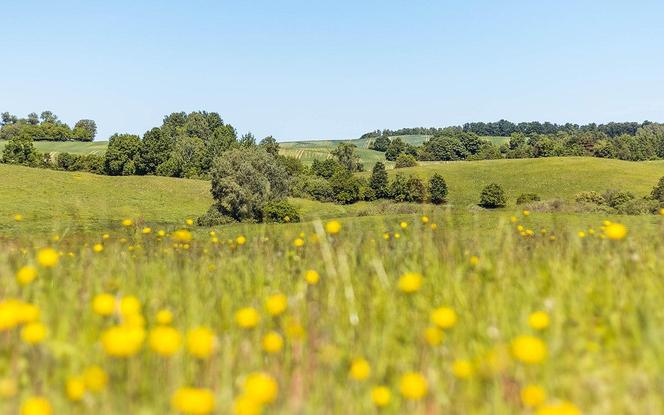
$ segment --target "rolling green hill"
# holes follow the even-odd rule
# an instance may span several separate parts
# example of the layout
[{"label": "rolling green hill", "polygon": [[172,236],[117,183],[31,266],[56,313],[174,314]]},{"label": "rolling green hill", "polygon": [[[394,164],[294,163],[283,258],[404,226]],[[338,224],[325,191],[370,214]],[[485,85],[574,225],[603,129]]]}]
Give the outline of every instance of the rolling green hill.
[{"label": "rolling green hill", "polygon": [[[93,230],[117,224],[122,218],[130,217],[154,224],[182,223],[185,218],[198,216],[204,213],[212,202],[207,181],[155,177],[119,177],[101,176],[85,173],[73,173],[0,164],[0,234],[18,227],[13,218],[16,213],[23,214],[31,229],[46,231],[61,229]],[[416,175],[426,178],[437,172],[444,176],[449,186],[449,203],[462,211],[478,202],[478,195],[484,185],[493,182],[501,184],[508,193],[510,207],[520,193],[531,192],[539,194],[543,199],[554,198],[573,199],[576,192],[588,190],[602,191],[612,188],[631,191],[639,196],[646,195],[664,173],[664,161],[644,162],[630,162],[592,158],[547,158],[539,159],[499,160],[471,162],[431,162],[417,167],[390,171],[390,176],[399,173]],[[389,202],[363,202],[348,206],[295,199],[294,204],[298,206],[304,219],[351,216],[365,216],[414,212],[422,208],[417,206],[396,205]]]},{"label": "rolling green hill", "polygon": [[[105,152],[108,142],[106,141],[81,142],[75,141],[62,142],[52,141],[35,141],[34,144],[37,150],[42,153],[60,153],[65,152],[77,154],[88,154],[92,153],[97,154],[101,154]],[[6,144],[6,141],[0,139],[0,152]]]}]

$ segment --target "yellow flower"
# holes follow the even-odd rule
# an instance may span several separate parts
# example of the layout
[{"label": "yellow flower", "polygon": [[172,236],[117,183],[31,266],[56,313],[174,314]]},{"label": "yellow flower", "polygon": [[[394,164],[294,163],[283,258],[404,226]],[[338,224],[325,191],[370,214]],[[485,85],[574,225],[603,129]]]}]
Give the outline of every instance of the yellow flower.
[{"label": "yellow flower", "polygon": [[436,346],[442,343],[443,337],[443,333],[438,327],[432,326],[425,329],[424,333],[424,337],[427,343],[432,346]]},{"label": "yellow flower", "polygon": [[288,300],[286,296],[282,294],[276,294],[267,298],[265,305],[266,310],[273,316],[277,316],[282,314],[287,308],[288,304]]},{"label": "yellow flower", "polygon": [[401,236],[400,233],[396,232],[394,234],[394,238],[396,239],[400,239]]},{"label": "yellow flower", "polygon": [[479,257],[475,255],[474,255],[470,257],[469,262],[471,266],[477,266],[479,263]]},{"label": "yellow flower", "polygon": [[320,276],[318,272],[314,270],[307,270],[305,274],[305,280],[308,284],[312,285],[316,285],[319,282]]},{"label": "yellow flower", "polygon": [[163,237],[166,236],[166,232],[163,230],[159,230],[157,233],[157,234],[159,237]]},{"label": "yellow flower", "polygon": [[331,235],[335,235],[339,233],[341,229],[341,223],[335,220],[326,223],[325,228],[326,232]]},{"label": "yellow flower", "polygon": [[247,329],[251,329],[257,326],[260,321],[260,316],[258,312],[255,308],[251,307],[242,308],[236,312],[235,317],[236,323],[242,328]]},{"label": "yellow flower", "polygon": [[385,386],[377,386],[371,389],[371,398],[375,406],[382,407],[386,406],[390,403],[391,399],[391,393],[389,389]]},{"label": "yellow flower", "polygon": [[523,335],[513,339],[511,346],[512,353],[515,358],[520,361],[527,364],[537,364],[542,362],[547,356],[547,346],[542,340],[536,337],[527,335]]},{"label": "yellow flower", "polygon": [[21,331],[21,339],[26,343],[33,345],[41,343],[45,338],[47,334],[47,330],[45,326],[41,323],[37,322],[26,324]]},{"label": "yellow flower", "polygon": [[519,219],[515,216],[511,216],[510,220],[512,223],[516,223],[518,220]]},{"label": "yellow flower", "polygon": [[58,264],[59,260],[59,254],[54,249],[50,248],[43,248],[38,251],[37,256],[37,261],[42,267],[47,268],[53,268]]},{"label": "yellow flower", "polygon": [[105,389],[108,382],[108,376],[106,372],[101,368],[97,366],[92,366],[85,369],[83,373],[83,379],[86,387],[92,392],[100,392]]},{"label": "yellow flower", "polygon": [[349,375],[352,379],[360,381],[365,380],[370,376],[371,372],[371,368],[367,360],[360,358],[355,358],[351,363],[350,369],[349,371]]},{"label": "yellow flower", "polygon": [[171,236],[171,239],[176,242],[182,243],[186,243],[190,242],[193,238],[192,234],[189,230],[183,229],[175,231]]},{"label": "yellow flower", "polygon": [[120,304],[120,311],[122,315],[126,317],[133,315],[140,314],[141,310],[141,305],[140,301],[137,297],[133,296],[126,296],[121,299]]},{"label": "yellow flower", "polygon": [[662,208],[659,210],[659,214],[662,216],[664,216],[664,208]]},{"label": "yellow flower", "polygon": [[421,220],[422,224],[426,224],[430,221],[429,220],[428,216],[425,215],[421,217]]},{"label": "yellow flower", "polygon": [[522,389],[520,394],[522,403],[528,407],[537,407],[544,403],[546,399],[546,393],[543,388],[537,385],[528,385]]},{"label": "yellow flower", "polygon": [[152,229],[149,227],[145,227],[142,229],[142,233],[145,235],[151,234],[152,233]]},{"label": "yellow flower", "polygon": [[0,378],[0,398],[8,399],[14,397],[18,392],[18,388],[17,384],[15,380],[11,378]]},{"label": "yellow flower", "polygon": [[541,407],[534,415],[581,415],[581,411],[573,404],[569,402],[562,402],[560,403],[548,404]]},{"label": "yellow flower", "polygon": [[471,362],[464,359],[454,360],[452,367],[452,372],[454,376],[460,379],[467,379],[471,377],[473,373],[473,368]]},{"label": "yellow flower", "polygon": [[418,400],[423,398],[428,393],[428,383],[422,374],[415,372],[410,372],[403,375],[400,380],[399,388],[403,397],[409,400]]},{"label": "yellow flower", "polygon": [[261,404],[256,402],[245,394],[239,396],[234,400],[233,405],[233,411],[234,415],[261,415],[263,408]]},{"label": "yellow flower", "polygon": [[186,415],[206,415],[211,413],[215,407],[215,398],[213,393],[210,389],[204,388],[182,387],[177,390],[172,396],[171,400],[171,404],[174,410]]},{"label": "yellow flower", "polygon": [[284,342],[282,336],[278,333],[274,331],[270,331],[264,336],[262,340],[262,346],[264,351],[268,353],[277,353],[282,350]]},{"label": "yellow flower", "polygon": [[82,400],[85,394],[86,388],[84,380],[82,377],[74,377],[67,380],[65,390],[68,399],[74,402],[78,402]]},{"label": "yellow flower", "polygon": [[400,223],[400,228],[405,230],[408,226],[408,223],[404,221],[403,221],[401,222]]},{"label": "yellow flower", "polygon": [[579,231],[578,233],[578,237],[580,238],[584,238],[586,237],[586,233],[583,231]]},{"label": "yellow flower", "polygon": [[445,307],[440,307],[435,309],[431,312],[430,319],[432,323],[443,329],[446,329],[454,327],[457,321],[457,315],[453,308]]},{"label": "yellow flower", "polygon": [[52,407],[50,403],[46,398],[39,396],[35,396],[29,398],[25,400],[21,406],[20,415],[52,415],[53,411]]},{"label": "yellow flower", "polygon": [[246,237],[242,235],[241,235],[236,238],[236,243],[239,247],[240,246],[244,245],[247,241]]},{"label": "yellow flower", "polygon": [[205,359],[211,356],[214,351],[216,342],[214,332],[210,329],[206,327],[198,327],[189,331],[187,335],[187,348],[190,354],[200,359]]},{"label": "yellow flower", "polygon": [[182,341],[180,333],[174,328],[167,326],[159,326],[151,330],[149,337],[150,348],[156,353],[162,356],[167,357],[174,355],[179,349]]},{"label": "yellow flower", "polygon": [[14,220],[17,222],[21,222],[23,219],[24,218],[22,214],[15,214],[14,216]]},{"label": "yellow flower", "polygon": [[186,219],[185,223],[187,224],[185,225],[192,226],[194,223],[193,219],[189,218],[187,219]]},{"label": "yellow flower", "polygon": [[104,293],[103,294],[99,294],[94,297],[92,304],[93,311],[97,314],[103,316],[109,316],[114,313],[116,304],[116,300],[114,296],[110,294]]},{"label": "yellow flower", "polygon": [[299,248],[300,247],[304,246],[304,240],[300,238],[296,238],[293,243],[294,246]]},{"label": "yellow flower", "polygon": [[523,216],[528,216],[530,215],[530,211],[526,210],[523,210],[522,212]]},{"label": "yellow flower", "polygon": [[93,245],[93,252],[97,253],[101,253],[104,249],[104,248],[103,244],[99,243],[97,243]]},{"label": "yellow flower", "polygon": [[550,319],[547,313],[543,311],[537,311],[533,313],[528,317],[528,325],[532,328],[536,330],[542,330],[548,327],[550,323]]},{"label": "yellow flower", "polygon": [[431,224],[430,226],[433,231],[435,231],[437,229],[438,225],[434,223],[435,224]]},{"label": "yellow flower", "polygon": [[248,375],[246,378],[243,386],[246,396],[255,402],[261,405],[271,403],[275,401],[278,395],[278,385],[274,378],[268,374],[263,372],[256,372]]},{"label": "yellow flower", "polygon": [[399,290],[403,292],[408,294],[417,292],[421,288],[422,282],[422,275],[418,273],[410,272],[402,275],[398,282],[398,286]]},{"label": "yellow flower", "polygon": [[173,319],[173,315],[170,310],[166,309],[162,309],[157,312],[156,316],[156,320],[158,324],[164,325],[168,325],[172,323]]},{"label": "yellow flower", "polygon": [[106,233],[102,235],[102,239],[104,240],[108,240],[110,238],[110,234]]},{"label": "yellow flower", "polygon": [[37,269],[32,266],[22,266],[16,274],[16,279],[19,284],[23,286],[27,285],[34,281],[37,276]]},{"label": "yellow flower", "polygon": [[611,240],[619,240],[623,239],[627,235],[628,231],[625,225],[618,223],[612,223],[604,228],[604,232],[607,238]]},{"label": "yellow flower", "polygon": [[145,339],[145,332],[143,328],[136,326],[121,325],[111,327],[103,332],[101,338],[103,349],[107,355],[115,357],[131,357],[139,352]]},{"label": "yellow flower", "polygon": [[132,219],[128,218],[125,219],[123,219],[121,223],[122,223],[122,226],[127,227],[133,226],[134,222]]}]

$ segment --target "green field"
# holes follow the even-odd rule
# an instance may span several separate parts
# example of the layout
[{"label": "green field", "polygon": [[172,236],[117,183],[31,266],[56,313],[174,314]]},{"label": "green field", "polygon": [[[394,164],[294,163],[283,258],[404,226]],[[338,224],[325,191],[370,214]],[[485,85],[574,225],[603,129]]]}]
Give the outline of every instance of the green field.
[{"label": "green field", "polygon": [[[34,144],[38,152],[45,153],[60,153],[65,152],[77,154],[103,154],[109,142],[105,141],[81,142],[70,141],[70,142],[43,141],[35,141]],[[0,139],[0,152],[6,144],[6,141]]]}]

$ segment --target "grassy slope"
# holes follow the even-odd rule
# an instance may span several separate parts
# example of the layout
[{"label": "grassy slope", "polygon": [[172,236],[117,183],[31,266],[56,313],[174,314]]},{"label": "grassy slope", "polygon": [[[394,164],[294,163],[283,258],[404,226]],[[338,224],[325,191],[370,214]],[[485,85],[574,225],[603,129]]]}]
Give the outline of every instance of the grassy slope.
[{"label": "grassy slope", "polygon": [[[210,204],[209,183],[204,181],[156,177],[111,177],[80,173],[70,173],[0,164],[0,231],[8,231],[16,226],[12,218],[15,213],[22,213],[35,229],[46,230],[68,227],[75,223],[82,229],[97,229],[127,217],[138,218],[150,223],[181,223],[186,217],[195,217],[204,213]],[[557,197],[572,199],[575,193],[584,190],[604,191],[608,188],[627,189],[638,195],[646,195],[664,172],[664,161],[637,163],[590,158],[550,158],[542,159],[506,160],[471,162],[430,163],[413,168],[391,171],[392,176],[397,173],[412,174],[425,178],[436,172],[443,174],[450,188],[449,198],[450,204],[462,208],[476,203],[482,186],[491,182],[500,183],[507,190],[511,205],[519,193],[534,192],[546,199]],[[298,206],[304,219],[352,216],[370,216],[404,214],[430,209],[431,207],[396,205],[387,202],[361,203],[345,206],[300,199],[293,201]]]},{"label": "grassy slope", "polygon": [[[34,143],[37,150],[43,153],[55,153],[66,152],[78,154],[87,154],[91,153],[98,154],[104,153],[109,142],[105,141],[83,142],[62,142],[40,141],[35,141]],[[7,142],[3,140],[4,141],[0,141],[0,152]]]}]

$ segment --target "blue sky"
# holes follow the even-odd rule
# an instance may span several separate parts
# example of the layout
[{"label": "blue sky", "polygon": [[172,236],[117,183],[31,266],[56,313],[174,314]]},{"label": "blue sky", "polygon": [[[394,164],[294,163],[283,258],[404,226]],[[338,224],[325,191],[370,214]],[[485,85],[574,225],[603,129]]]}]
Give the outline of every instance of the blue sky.
[{"label": "blue sky", "polygon": [[585,122],[664,120],[664,1],[414,1],[277,1],[137,1],[3,1],[0,11],[0,110],[24,116],[31,111],[52,110],[71,125],[79,118],[96,119],[101,140],[116,132],[143,133],[172,111],[214,110],[241,132],[251,131],[259,138],[270,134],[281,140],[356,137],[371,129],[419,126],[440,126],[504,118],[515,121],[539,120]]}]

